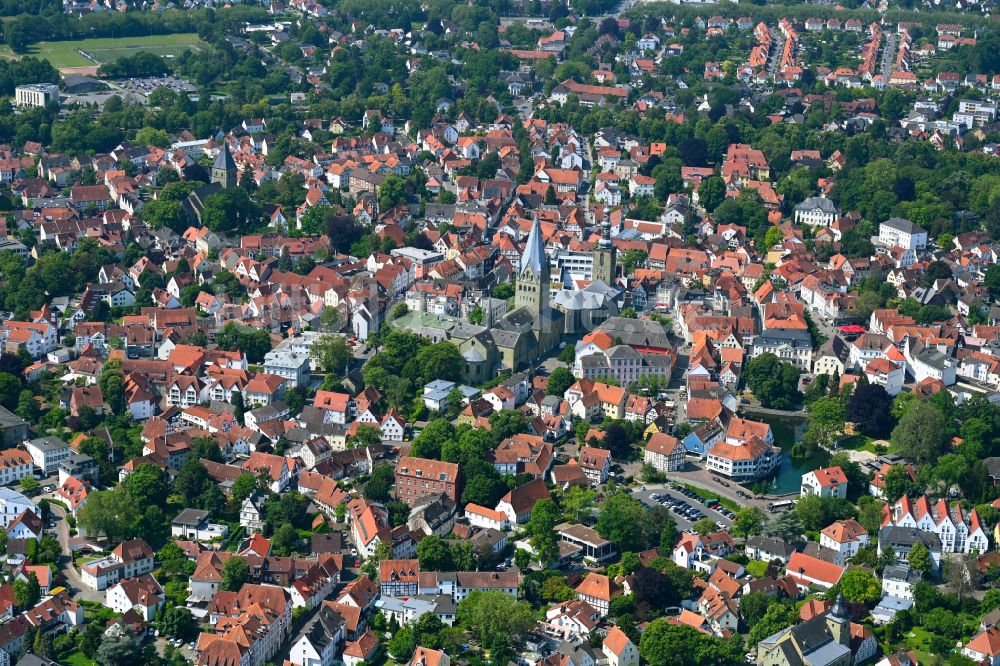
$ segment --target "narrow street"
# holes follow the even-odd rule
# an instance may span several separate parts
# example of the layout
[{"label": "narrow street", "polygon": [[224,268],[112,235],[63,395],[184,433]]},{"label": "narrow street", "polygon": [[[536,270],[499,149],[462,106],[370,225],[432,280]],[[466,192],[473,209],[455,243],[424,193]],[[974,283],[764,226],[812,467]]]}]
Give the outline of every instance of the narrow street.
[{"label": "narrow street", "polygon": [[62,552],[57,567],[66,579],[66,585],[74,599],[100,602],[105,602],[105,595],[84,585],[81,575],[73,562],[71,544],[70,528],[66,516],[67,511],[57,503],[49,503],[52,514],[56,519],[55,530]]},{"label": "narrow street", "polygon": [[889,32],[887,36],[886,44],[883,50],[881,65],[881,73],[887,82],[890,77],[896,51],[897,35],[893,32]]}]

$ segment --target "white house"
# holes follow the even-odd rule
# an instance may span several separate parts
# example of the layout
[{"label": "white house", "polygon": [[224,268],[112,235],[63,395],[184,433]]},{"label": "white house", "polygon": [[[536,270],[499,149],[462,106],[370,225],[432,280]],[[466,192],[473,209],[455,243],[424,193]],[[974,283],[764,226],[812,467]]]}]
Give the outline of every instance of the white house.
[{"label": "white house", "polygon": [[324,605],[317,614],[303,630],[298,638],[292,645],[289,660],[293,663],[303,666],[332,666],[335,660],[339,644],[344,641],[346,629],[343,620],[333,609]]},{"label": "white house", "polygon": [[909,368],[913,375],[915,382],[919,382],[927,378],[940,379],[947,387],[956,383],[957,367],[957,360],[931,347],[925,347],[916,353],[912,353],[912,347],[908,344],[905,353]]},{"label": "white house", "polygon": [[37,516],[40,516],[40,511],[36,505],[29,499],[20,493],[9,488],[0,488],[0,521],[5,530],[20,516],[26,511],[29,511]]},{"label": "white house", "polygon": [[920,573],[912,569],[906,564],[888,566],[884,569],[882,577],[882,591],[885,596],[914,601],[913,587],[923,579]]},{"label": "white house", "polygon": [[401,415],[393,409],[383,418],[379,426],[383,441],[400,442],[404,441],[405,429],[405,421]]},{"label": "white house", "polygon": [[807,473],[802,476],[800,496],[813,495],[825,498],[830,497],[846,498],[848,481],[846,475],[838,465],[834,467],[818,469]]},{"label": "white house", "polygon": [[1000,628],[991,627],[973,637],[962,650],[962,654],[978,664],[987,664],[991,666],[1000,666]]},{"label": "white house", "polygon": [[602,644],[602,651],[608,661],[608,666],[639,666],[639,656],[637,647],[624,632],[617,627],[612,627],[608,632]]},{"label": "white house", "polygon": [[794,218],[796,223],[819,227],[828,227],[839,218],[840,214],[836,207],[831,200],[824,197],[809,197],[794,207]]},{"label": "white house", "polygon": [[22,479],[33,474],[34,468],[33,459],[31,455],[26,451],[18,449],[7,449],[0,452],[0,485],[10,485],[18,482]]},{"label": "white house", "polygon": [[465,507],[464,514],[470,525],[477,527],[495,529],[500,531],[504,531],[508,529],[511,524],[506,513],[500,511],[472,503],[468,503]]},{"label": "white house", "polygon": [[876,384],[882,386],[890,396],[896,396],[901,392],[905,378],[905,373],[904,368],[884,358],[878,358],[868,363],[864,370],[870,384]]},{"label": "white house", "polygon": [[146,574],[140,577],[121,580],[107,589],[105,605],[116,612],[123,614],[132,609],[136,610],[143,619],[148,622],[154,620],[158,611],[164,604],[164,596],[162,588],[151,574]]},{"label": "white house", "polygon": [[108,556],[84,564],[80,567],[82,582],[93,590],[103,591],[120,580],[130,578],[135,578],[152,572],[154,565],[154,552],[142,538],[120,543]]},{"label": "white house", "polygon": [[250,496],[246,497],[241,505],[240,512],[240,525],[248,530],[248,532],[261,531],[264,529],[264,521],[262,515],[262,509],[265,496],[260,492],[254,492]]},{"label": "white house", "polygon": [[652,434],[645,447],[643,460],[644,464],[649,464],[657,470],[664,473],[683,470],[685,463],[685,448],[677,438],[662,432]]},{"label": "white house", "polygon": [[867,531],[855,519],[838,520],[821,531],[820,546],[836,551],[835,564],[846,567],[847,562],[862,548],[869,544],[870,538]]},{"label": "white house", "polygon": [[44,476],[49,476],[57,472],[60,463],[69,458],[72,452],[68,444],[57,437],[47,436],[27,441],[24,445],[26,450],[30,454],[34,464]]},{"label": "white house", "polygon": [[909,220],[894,217],[880,224],[878,239],[879,244],[888,247],[899,247],[918,252],[926,247],[928,239],[928,232]]}]

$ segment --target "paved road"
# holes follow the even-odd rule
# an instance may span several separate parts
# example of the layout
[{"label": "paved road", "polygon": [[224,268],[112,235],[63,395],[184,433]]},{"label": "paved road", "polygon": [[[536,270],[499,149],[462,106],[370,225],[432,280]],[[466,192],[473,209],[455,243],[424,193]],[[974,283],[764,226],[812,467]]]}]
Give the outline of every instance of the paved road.
[{"label": "paved road", "polygon": [[881,72],[887,83],[891,73],[892,65],[894,64],[896,52],[897,36],[895,32],[888,32],[887,41],[883,51],[881,66]]},{"label": "paved road", "polygon": [[785,39],[784,37],[776,28],[769,26],[771,38],[771,50],[769,54],[769,61],[767,67],[767,72],[769,77],[773,78],[778,69]]},{"label": "paved road", "polygon": [[73,562],[70,547],[71,538],[69,533],[70,529],[65,517],[67,512],[62,506],[51,502],[49,506],[52,513],[56,518],[56,536],[63,551],[57,566],[66,579],[67,587],[75,599],[80,600],[104,602],[106,598],[105,593],[94,591],[85,585],[79,572]]}]

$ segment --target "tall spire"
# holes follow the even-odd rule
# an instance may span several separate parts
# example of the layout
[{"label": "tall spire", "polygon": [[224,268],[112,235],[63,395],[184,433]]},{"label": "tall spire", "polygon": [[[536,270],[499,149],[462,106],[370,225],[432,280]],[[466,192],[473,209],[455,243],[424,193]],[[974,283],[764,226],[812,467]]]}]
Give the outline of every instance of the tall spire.
[{"label": "tall spire", "polygon": [[602,237],[599,243],[600,247],[605,248],[612,248],[611,228],[609,215],[605,215],[602,225]]},{"label": "tall spire", "polygon": [[534,216],[532,226],[527,241],[524,253],[521,258],[519,269],[519,274],[523,274],[527,267],[531,269],[533,275],[538,276],[542,273],[542,267],[545,260],[543,241],[537,211]]}]

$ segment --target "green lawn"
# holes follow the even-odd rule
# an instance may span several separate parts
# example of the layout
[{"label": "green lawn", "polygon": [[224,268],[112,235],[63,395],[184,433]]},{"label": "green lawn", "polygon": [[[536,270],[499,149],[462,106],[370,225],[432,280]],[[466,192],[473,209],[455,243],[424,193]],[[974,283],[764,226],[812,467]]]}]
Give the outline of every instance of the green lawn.
[{"label": "green lawn", "polygon": [[154,53],[161,56],[177,56],[191,48],[201,49],[207,47],[195,33],[177,33],[179,34],[113,38],[97,38],[67,41],[39,42],[30,46],[28,53],[33,56],[46,59],[56,68],[92,66],[94,63],[80,54],[77,50],[87,52],[100,63],[108,62],[143,51]]},{"label": "green lawn", "polygon": [[874,440],[868,436],[860,435],[853,435],[841,439],[838,444],[838,449],[861,451],[865,451],[875,453]]},{"label": "green lawn", "polygon": [[81,651],[76,651],[58,659],[59,663],[64,666],[96,666],[96,662],[87,658]]},{"label": "green lawn", "polygon": [[768,566],[768,562],[754,560],[749,562],[745,566],[746,571],[756,579],[760,579],[765,577],[767,572]]}]

